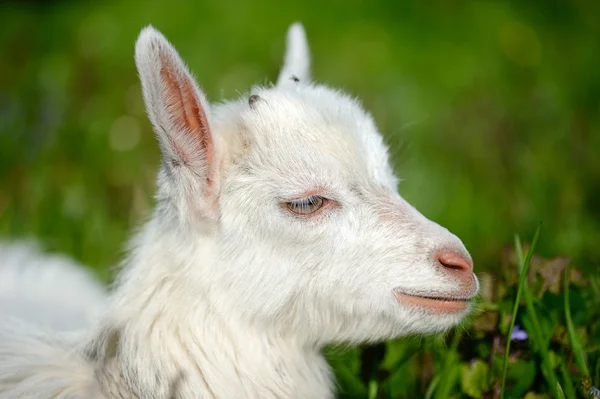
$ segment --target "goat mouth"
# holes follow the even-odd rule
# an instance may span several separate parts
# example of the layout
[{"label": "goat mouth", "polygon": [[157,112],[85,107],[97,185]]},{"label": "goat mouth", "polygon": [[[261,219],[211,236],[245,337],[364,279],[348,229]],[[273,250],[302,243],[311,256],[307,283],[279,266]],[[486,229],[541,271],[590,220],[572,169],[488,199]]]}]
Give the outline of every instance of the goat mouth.
[{"label": "goat mouth", "polygon": [[438,296],[427,296],[403,293],[396,290],[392,291],[398,303],[427,308],[436,312],[451,313],[460,312],[466,310],[469,304],[469,300],[465,298],[442,297]]}]

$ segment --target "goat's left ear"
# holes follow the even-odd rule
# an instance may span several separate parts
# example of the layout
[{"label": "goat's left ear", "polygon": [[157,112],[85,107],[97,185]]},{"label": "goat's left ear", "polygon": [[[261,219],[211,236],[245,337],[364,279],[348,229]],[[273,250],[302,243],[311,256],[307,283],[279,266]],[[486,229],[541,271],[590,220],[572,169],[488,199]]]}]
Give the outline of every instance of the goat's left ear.
[{"label": "goat's left ear", "polygon": [[308,44],[305,31],[303,27],[300,23],[294,23],[288,30],[286,44],[286,52],[283,67],[279,75],[277,86],[292,84],[298,82],[306,82],[310,80],[310,57]]},{"label": "goat's left ear", "polygon": [[135,59],[142,85],[143,93],[148,115],[156,133],[162,152],[164,166],[175,179],[175,192],[191,192],[190,187],[197,187],[202,193],[194,200],[203,201],[207,205],[214,202],[218,193],[218,155],[215,150],[215,141],[209,125],[210,110],[207,100],[174,48],[160,32],[149,26],[142,30],[135,46]]}]

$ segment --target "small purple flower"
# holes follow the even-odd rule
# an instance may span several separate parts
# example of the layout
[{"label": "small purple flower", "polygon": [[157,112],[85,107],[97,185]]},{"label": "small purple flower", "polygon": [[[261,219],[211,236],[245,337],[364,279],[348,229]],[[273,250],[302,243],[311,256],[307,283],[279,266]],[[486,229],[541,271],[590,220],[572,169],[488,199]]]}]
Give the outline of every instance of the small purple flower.
[{"label": "small purple flower", "polygon": [[511,335],[511,341],[523,341],[528,339],[528,335],[525,330],[521,330],[519,325],[515,325]]},{"label": "small purple flower", "polygon": [[600,389],[599,389],[594,386],[591,386],[589,392],[589,397],[597,399],[600,399]]}]

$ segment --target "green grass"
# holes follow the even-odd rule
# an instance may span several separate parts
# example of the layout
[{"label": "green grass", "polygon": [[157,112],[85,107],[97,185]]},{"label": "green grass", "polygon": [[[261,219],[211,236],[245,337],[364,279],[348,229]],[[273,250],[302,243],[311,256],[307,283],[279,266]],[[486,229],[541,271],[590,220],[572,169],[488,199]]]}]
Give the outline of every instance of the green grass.
[{"label": "green grass", "polygon": [[[514,303],[513,310],[511,314],[508,331],[511,335],[507,336],[507,340],[502,372],[501,383],[500,398],[503,399],[505,394],[505,387],[510,351],[511,336],[514,329],[519,307],[521,295],[523,290],[527,284],[527,275],[531,259],[537,243],[541,226],[536,231],[531,247],[527,254],[527,257],[523,263],[522,258],[522,254],[520,241],[516,236],[515,241],[516,245],[520,277],[517,292]],[[554,379],[549,385],[553,387]]]},{"label": "green grass", "polygon": [[[133,60],[133,44],[141,26],[152,22],[176,45],[212,101],[235,96],[277,76],[283,53],[285,29],[295,19],[305,23],[311,45],[315,78],[357,95],[370,110],[390,146],[396,170],[403,179],[399,192],[426,215],[458,234],[472,253],[483,287],[476,313],[459,328],[441,337],[410,337],[371,347],[327,351],[338,378],[340,398],[498,398],[503,388],[505,398],[585,397],[591,386],[600,386],[600,232],[600,30],[598,1],[481,1],[467,2],[427,1],[321,1],[287,2],[242,0],[178,2],[109,0],[104,2],[4,2],[0,12],[0,237],[36,237],[50,250],[68,253],[109,281],[128,234],[147,217],[152,206],[159,151],[144,112]],[[519,240],[510,247],[514,234],[531,238],[540,220],[544,223],[543,233],[524,264]],[[513,322],[529,333],[527,341],[513,341],[506,352]],[[525,281],[519,277],[525,263],[530,266]]]},{"label": "green grass", "polygon": [[[547,344],[553,331],[550,329],[544,329],[540,324],[538,314],[534,306],[534,301],[526,280],[522,281],[526,307],[530,320],[530,333],[532,337],[532,342],[536,343],[537,351],[542,361],[541,369],[549,387],[550,392],[556,397],[561,396],[562,388],[559,383],[556,376],[553,365],[550,359],[550,353],[547,349]],[[519,269],[523,271],[527,269],[525,265],[529,263],[539,235],[541,225],[536,232],[530,249],[524,264],[521,243],[517,236],[515,242],[515,246],[518,259]]]}]

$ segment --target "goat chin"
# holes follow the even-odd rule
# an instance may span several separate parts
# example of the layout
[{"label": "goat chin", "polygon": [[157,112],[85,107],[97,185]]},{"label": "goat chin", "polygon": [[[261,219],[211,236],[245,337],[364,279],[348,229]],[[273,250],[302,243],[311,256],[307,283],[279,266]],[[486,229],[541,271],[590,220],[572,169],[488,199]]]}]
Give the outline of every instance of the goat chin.
[{"label": "goat chin", "polygon": [[153,27],[143,29],[136,43],[135,57],[147,110],[163,154],[158,175],[157,206],[152,218],[131,241],[131,248],[110,296],[76,263],[64,257],[43,255],[31,244],[16,243],[0,245],[0,398],[331,398],[334,394],[332,374],[321,352],[325,344],[372,342],[404,335],[433,333],[453,327],[471,310],[469,302],[479,289],[471,257],[458,237],[423,216],[397,193],[397,183],[383,139],[369,113],[352,97],[311,81],[308,44],[302,25],[295,24],[289,29],[285,62],[275,86],[257,87],[237,100],[212,106],[171,44]]}]

